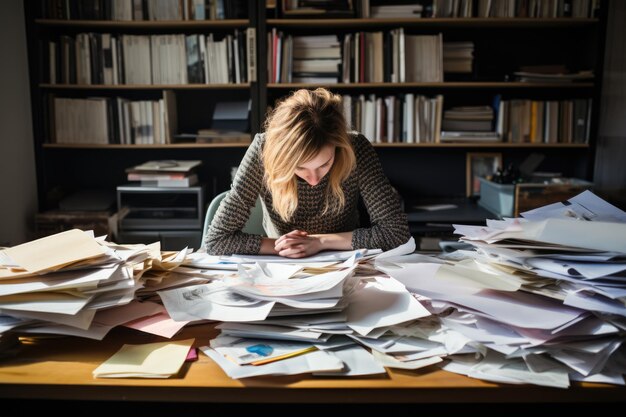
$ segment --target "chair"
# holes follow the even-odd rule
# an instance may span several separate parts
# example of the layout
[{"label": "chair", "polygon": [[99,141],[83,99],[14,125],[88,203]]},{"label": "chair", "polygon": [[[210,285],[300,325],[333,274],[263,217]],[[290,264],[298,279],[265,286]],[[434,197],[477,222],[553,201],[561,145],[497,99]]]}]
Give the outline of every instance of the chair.
[{"label": "chair", "polygon": [[[249,218],[242,230],[243,232],[258,235],[267,236],[263,227],[263,210],[260,198],[258,198],[255,205],[252,210]],[[227,195],[228,191],[225,191],[215,196],[209,204],[205,217],[202,237],[201,244],[204,244],[208,227],[216,213],[222,200]]]}]

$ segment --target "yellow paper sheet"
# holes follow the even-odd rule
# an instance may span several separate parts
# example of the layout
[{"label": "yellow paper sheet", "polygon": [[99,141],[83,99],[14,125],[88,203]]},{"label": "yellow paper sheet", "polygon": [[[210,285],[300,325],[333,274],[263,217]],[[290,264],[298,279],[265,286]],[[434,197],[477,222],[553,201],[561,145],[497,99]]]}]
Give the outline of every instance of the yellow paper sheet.
[{"label": "yellow paper sheet", "polygon": [[33,273],[58,270],[66,265],[82,260],[103,255],[105,251],[93,238],[83,231],[78,229],[73,229],[67,231],[22,244],[5,250],[6,254],[15,262],[27,271]]},{"label": "yellow paper sheet", "polygon": [[154,343],[139,345],[125,345],[115,354],[93,371],[94,378],[166,378],[178,373],[187,356],[188,352],[194,341],[194,338],[181,341]]}]

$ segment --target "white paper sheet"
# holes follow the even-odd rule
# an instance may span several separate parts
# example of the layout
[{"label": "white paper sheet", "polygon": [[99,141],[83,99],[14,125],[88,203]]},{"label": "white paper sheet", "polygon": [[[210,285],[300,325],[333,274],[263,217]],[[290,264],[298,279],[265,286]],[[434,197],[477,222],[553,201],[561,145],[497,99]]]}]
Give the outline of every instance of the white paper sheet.
[{"label": "white paper sheet", "polygon": [[169,315],[176,321],[191,321],[201,319],[224,321],[258,321],[266,318],[274,305],[274,302],[270,302],[255,300],[245,296],[231,292],[222,282],[217,281],[207,284],[171,289],[158,292]]},{"label": "white paper sheet", "polygon": [[339,349],[335,349],[329,352],[344,363],[344,367],[341,371],[331,372],[315,372],[314,375],[327,376],[358,376],[382,374],[386,373],[385,369],[367,350],[360,346],[355,345]]},{"label": "white paper sheet", "polygon": [[292,375],[306,373],[326,371],[339,371],[343,369],[343,362],[335,356],[324,351],[317,351],[287,359],[259,366],[240,366],[225,358],[207,345],[199,348],[208,356],[218,364],[227,375],[234,379],[238,379],[266,375]]},{"label": "white paper sheet", "polygon": [[376,278],[375,280],[366,284],[364,288],[356,292],[351,296],[350,303],[347,309],[348,318],[347,325],[360,334],[365,336],[373,330],[377,328],[393,325],[431,315],[406,289],[401,283],[392,278]]}]

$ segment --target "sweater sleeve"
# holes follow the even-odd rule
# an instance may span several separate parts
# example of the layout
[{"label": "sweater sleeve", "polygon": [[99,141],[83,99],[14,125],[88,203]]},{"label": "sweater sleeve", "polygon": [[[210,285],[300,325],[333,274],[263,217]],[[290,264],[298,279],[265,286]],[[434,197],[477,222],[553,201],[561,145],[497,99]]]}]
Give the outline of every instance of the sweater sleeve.
[{"label": "sweater sleeve", "polygon": [[357,163],[356,169],[359,191],[367,209],[371,224],[371,228],[359,228],[353,231],[352,244],[353,248],[379,248],[383,250],[389,250],[407,242],[411,237],[406,214],[402,210],[399,196],[390,183],[383,171],[380,161],[369,141],[363,135],[358,135],[354,140],[354,147]]},{"label": "sweater sleeve", "polygon": [[264,137],[260,135],[256,135],[239,166],[230,190],[221,203],[208,229],[206,238],[203,243],[210,255],[253,254],[258,254],[260,250],[262,237],[259,235],[255,235],[242,232],[259,195],[262,186],[263,176],[263,169],[260,156]]}]

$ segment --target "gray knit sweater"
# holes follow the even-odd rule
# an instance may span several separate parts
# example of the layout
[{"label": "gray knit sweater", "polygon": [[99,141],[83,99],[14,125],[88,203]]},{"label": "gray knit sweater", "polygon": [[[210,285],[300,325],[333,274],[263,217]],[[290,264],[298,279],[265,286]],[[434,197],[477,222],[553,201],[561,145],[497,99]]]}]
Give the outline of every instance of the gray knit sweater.
[{"label": "gray knit sweater", "polygon": [[[406,214],[402,210],[398,195],[392,187],[384,173],[376,153],[368,140],[360,134],[352,133],[351,137],[356,159],[356,168],[342,186],[346,199],[346,203],[343,209],[337,213],[330,210],[324,215],[324,194],[328,184],[328,174],[317,185],[311,186],[303,180],[298,179],[298,205],[292,219],[285,223],[273,209],[272,197],[264,183],[261,156],[265,140],[265,134],[258,134],[248,149],[238,169],[230,191],[222,201],[209,228],[204,244],[209,254],[215,255],[244,254],[258,254],[261,244],[261,236],[244,233],[242,230],[258,197],[263,201],[265,218],[271,221],[273,229],[281,235],[297,229],[306,231],[310,234],[337,233],[353,231],[352,244],[353,249],[366,248],[377,248],[388,250],[407,242],[410,236]],[[358,199],[361,195],[370,218],[371,228],[359,228]]]}]

